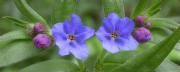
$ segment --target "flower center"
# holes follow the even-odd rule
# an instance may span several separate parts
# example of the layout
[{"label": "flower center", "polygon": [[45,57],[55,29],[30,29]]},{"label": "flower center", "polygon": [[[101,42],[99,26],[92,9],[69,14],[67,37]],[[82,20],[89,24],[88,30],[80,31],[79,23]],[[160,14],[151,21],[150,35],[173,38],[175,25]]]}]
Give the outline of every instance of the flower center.
[{"label": "flower center", "polygon": [[72,41],[76,39],[77,38],[73,35],[68,35],[68,40]]},{"label": "flower center", "polygon": [[117,38],[118,37],[118,33],[114,32],[112,32],[111,35],[112,38]]}]

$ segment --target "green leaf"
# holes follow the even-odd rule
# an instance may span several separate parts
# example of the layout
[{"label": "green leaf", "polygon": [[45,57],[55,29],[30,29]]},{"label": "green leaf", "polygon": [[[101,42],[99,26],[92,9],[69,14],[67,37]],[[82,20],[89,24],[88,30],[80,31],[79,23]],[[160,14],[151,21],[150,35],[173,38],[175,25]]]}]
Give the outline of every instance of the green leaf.
[{"label": "green leaf", "polygon": [[22,39],[29,39],[29,35],[28,37],[27,34],[23,31],[11,31],[13,32],[9,32],[1,36],[0,37],[0,49],[4,46],[11,42],[15,40]]},{"label": "green leaf", "polygon": [[8,16],[6,16],[2,18],[7,19],[11,21],[15,22],[16,25],[21,27],[26,28],[26,24],[27,24],[29,23],[23,20],[12,17]]},{"label": "green leaf", "polygon": [[165,59],[162,63],[156,70],[156,72],[180,72],[180,66],[179,66],[171,61],[167,59]]},{"label": "green leaf", "polygon": [[106,15],[107,15],[112,12],[116,12],[119,16],[120,14],[120,17],[125,17],[124,4],[124,0],[105,0],[104,10],[105,14]]},{"label": "green leaf", "polygon": [[42,17],[35,11],[27,4],[26,0],[15,0],[16,7],[18,8],[21,13],[33,22],[41,22],[45,24],[47,24],[47,22],[42,18],[44,17]]},{"label": "green leaf", "polygon": [[135,53],[135,51],[122,51],[122,52],[115,54],[109,54],[105,56],[103,63],[103,71],[106,72],[111,72],[111,70],[119,65],[124,63],[124,61],[125,63],[127,59],[128,60],[130,58],[134,57]]},{"label": "green leaf", "polygon": [[142,14],[145,10],[146,6],[148,2],[148,0],[139,0],[137,5],[131,15],[131,18],[135,18],[137,16]]},{"label": "green leaf", "polygon": [[173,20],[165,18],[149,18],[148,21],[152,22],[152,27],[165,27],[171,29],[176,29],[179,25],[180,27],[180,24],[179,24]]},{"label": "green leaf", "polygon": [[10,43],[6,46],[3,47],[5,48],[1,48],[0,51],[0,67],[8,66],[24,60],[34,56],[38,55],[41,50],[34,47],[32,43],[32,41],[24,40],[18,40],[14,41]]},{"label": "green leaf", "polygon": [[71,62],[66,60],[60,59],[53,59],[49,60],[42,62],[34,64],[25,68],[19,71],[22,72],[79,72],[76,70],[79,70],[77,66]]},{"label": "green leaf", "polygon": [[[177,63],[180,63],[180,51],[178,49],[174,49],[169,55],[168,58],[173,61]],[[180,46],[180,43],[178,43],[179,44]]]},{"label": "green leaf", "polygon": [[104,62],[105,63],[111,63],[118,64],[116,63],[121,64],[125,62],[125,61],[132,57],[134,57],[132,56],[136,53],[133,51],[122,51],[122,52],[115,54],[109,54],[105,57]]},{"label": "green leaf", "polygon": [[161,5],[164,0],[160,0],[156,1],[152,4],[148,10],[147,14],[149,15],[147,16],[152,16],[156,14],[156,13],[160,11],[161,7]]},{"label": "green leaf", "polygon": [[171,35],[173,31],[167,28],[162,26],[163,27],[155,27],[151,28],[152,37],[151,42],[155,43],[156,44],[160,42],[170,35]]},{"label": "green leaf", "polygon": [[[98,58],[99,58],[101,53],[103,49],[100,42],[99,41],[96,37],[93,37],[93,38],[89,40],[87,44],[88,44],[89,49],[90,53],[88,59],[85,61],[86,69],[87,72],[93,72],[94,71],[96,66],[98,62]],[[101,60],[102,60],[102,59],[101,58]]]},{"label": "green leaf", "polygon": [[55,2],[54,6],[53,7],[53,11],[51,16],[52,18],[51,22],[52,24],[63,21],[71,14],[76,12],[74,11],[77,9],[76,2],[75,1],[77,0],[54,0]]},{"label": "green leaf", "polygon": [[112,72],[116,72],[120,71],[125,72],[151,72],[159,65],[160,65],[163,60],[164,60],[174,47],[177,42],[179,41],[180,37],[180,26],[178,29],[173,32],[173,34],[163,41],[156,45],[152,48],[149,48],[143,51],[136,55],[137,56],[128,60],[123,64],[120,65],[112,70]]}]

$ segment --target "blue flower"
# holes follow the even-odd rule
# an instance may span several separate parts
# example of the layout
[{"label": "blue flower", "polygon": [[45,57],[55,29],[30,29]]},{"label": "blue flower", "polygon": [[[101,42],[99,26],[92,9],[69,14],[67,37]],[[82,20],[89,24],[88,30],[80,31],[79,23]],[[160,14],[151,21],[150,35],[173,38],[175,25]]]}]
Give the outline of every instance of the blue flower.
[{"label": "blue flower", "polygon": [[85,60],[87,58],[88,54],[88,49],[85,43],[86,43],[86,40],[94,35],[94,30],[88,27],[84,26],[83,25],[80,17],[74,14],[71,15],[71,20],[67,20],[63,23],[59,23],[55,24],[52,28],[52,33],[55,40],[56,44],[59,48],[59,55],[63,56],[67,55],[72,54],[77,58],[83,60]]},{"label": "blue flower", "polygon": [[126,17],[124,18],[119,18],[117,14],[113,13],[110,13],[107,18],[105,18],[102,25],[96,33],[96,35],[101,42],[103,46],[107,51],[112,53],[116,53],[122,50],[133,50],[138,47],[138,42],[133,38],[131,34],[134,28],[134,22],[130,19]]}]

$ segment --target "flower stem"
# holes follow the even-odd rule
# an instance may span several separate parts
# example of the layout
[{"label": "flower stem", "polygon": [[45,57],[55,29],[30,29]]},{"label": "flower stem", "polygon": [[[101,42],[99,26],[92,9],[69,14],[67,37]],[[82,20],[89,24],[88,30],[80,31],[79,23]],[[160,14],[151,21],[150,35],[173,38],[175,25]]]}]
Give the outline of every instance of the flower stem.
[{"label": "flower stem", "polygon": [[80,68],[80,72],[85,72],[85,67],[84,62],[85,61],[77,60]]}]

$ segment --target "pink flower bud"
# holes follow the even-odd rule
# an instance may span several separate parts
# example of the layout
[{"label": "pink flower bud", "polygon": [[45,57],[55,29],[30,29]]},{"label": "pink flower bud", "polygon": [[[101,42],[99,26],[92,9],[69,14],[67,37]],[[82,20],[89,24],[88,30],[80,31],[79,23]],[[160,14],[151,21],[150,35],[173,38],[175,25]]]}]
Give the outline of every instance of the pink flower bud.
[{"label": "pink flower bud", "polygon": [[144,43],[152,39],[150,38],[152,37],[151,34],[151,32],[147,29],[143,27],[136,29],[134,33],[134,38],[140,43]]},{"label": "pink flower bud", "polygon": [[48,35],[44,34],[40,34],[36,35],[33,39],[34,45],[38,48],[48,48],[51,44],[51,39]]}]

